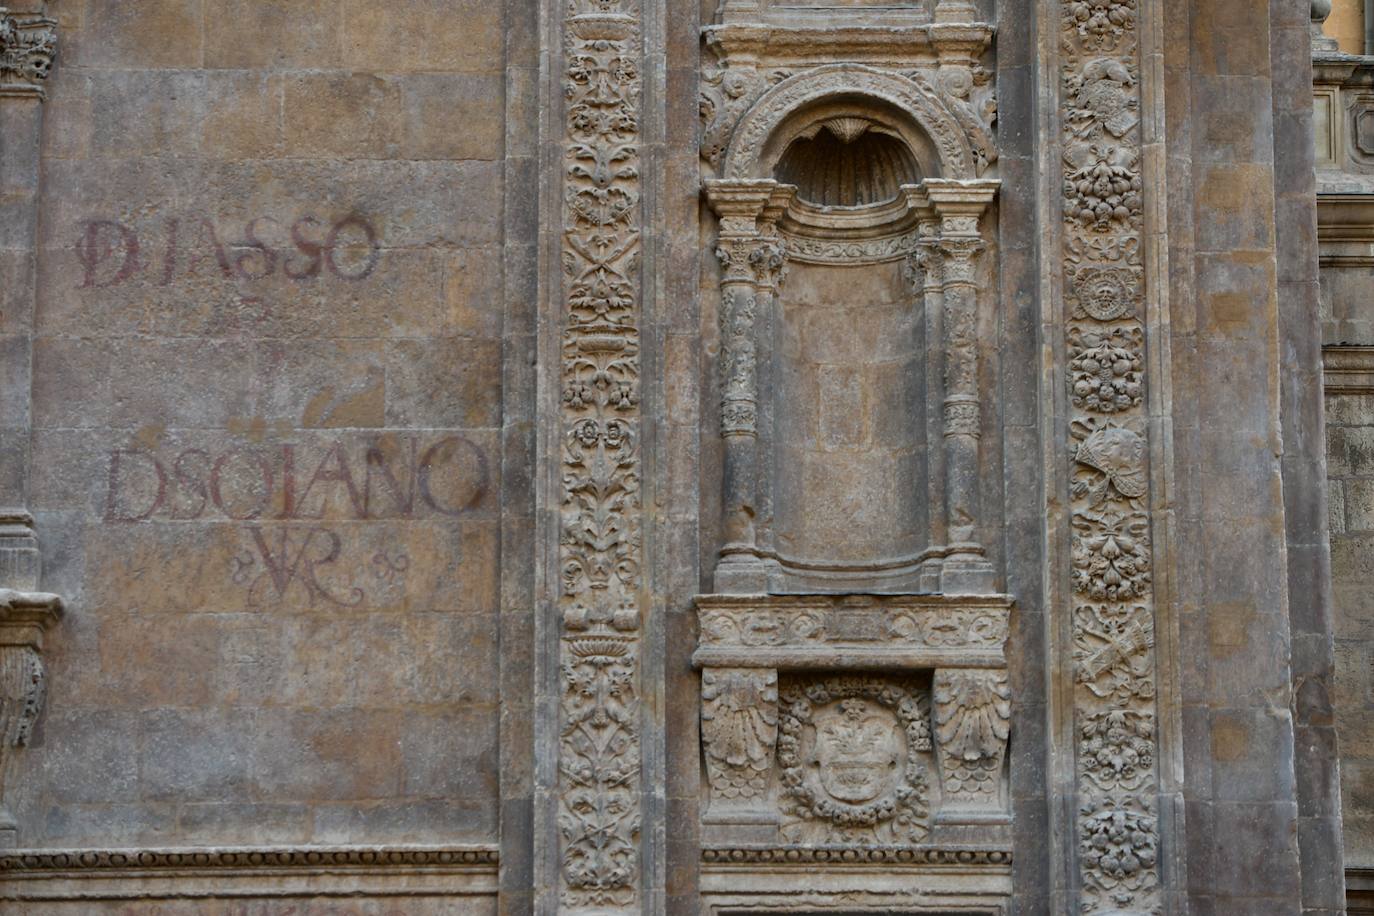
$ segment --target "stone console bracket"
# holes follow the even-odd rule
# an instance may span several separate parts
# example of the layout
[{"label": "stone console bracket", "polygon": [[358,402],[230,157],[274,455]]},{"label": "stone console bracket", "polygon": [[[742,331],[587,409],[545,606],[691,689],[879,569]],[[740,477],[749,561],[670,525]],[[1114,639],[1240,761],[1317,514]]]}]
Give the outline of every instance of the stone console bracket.
[{"label": "stone console bracket", "polygon": [[62,601],[57,595],[0,588],[0,848],[14,848],[17,838],[17,823],[5,803],[6,791],[17,766],[16,751],[29,743],[35,723],[41,712],[46,692],[46,671],[41,658],[44,633],[62,614]]},{"label": "stone console bracket", "polygon": [[[905,759],[919,751],[933,751],[939,783],[939,809],[932,813],[933,841],[966,843],[1001,842],[1009,821],[1003,775],[1010,717],[1010,697],[1005,654],[1012,604],[1008,597],[838,595],[834,596],[704,595],[696,600],[701,635],[692,661],[702,672],[702,732],[711,798],[703,822],[719,836],[746,842],[768,842],[780,821],[776,786],[788,778],[780,758],[796,755],[796,747],[780,748],[779,734],[796,736],[796,724],[779,720],[797,716],[786,701],[779,707],[779,677],[812,678],[825,697],[838,697],[840,689],[890,707],[906,738]],[[894,699],[919,671],[930,675],[928,710],[923,692]],[[861,731],[865,726],[856,705],[853,726]]]}]

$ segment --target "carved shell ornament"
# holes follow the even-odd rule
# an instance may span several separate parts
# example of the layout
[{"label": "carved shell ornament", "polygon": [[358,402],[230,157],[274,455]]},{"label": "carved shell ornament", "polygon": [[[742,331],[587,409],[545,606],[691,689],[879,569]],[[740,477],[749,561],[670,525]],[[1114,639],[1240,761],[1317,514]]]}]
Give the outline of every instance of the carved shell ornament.
[{"label": "carved shell ornament", "polygon": [[1079,444],[1075,457],[1078,463],[1101,473],[1103,479],[1088,487],[1088,495],[1094,505],[1111,496],[1107,491],[1109,487],[1125,499],[1139,499],[1148,493],[1148,479],[1145,467],[1145,440],[1132,430],[1123,427],[1107,426],[1096,430]]}]

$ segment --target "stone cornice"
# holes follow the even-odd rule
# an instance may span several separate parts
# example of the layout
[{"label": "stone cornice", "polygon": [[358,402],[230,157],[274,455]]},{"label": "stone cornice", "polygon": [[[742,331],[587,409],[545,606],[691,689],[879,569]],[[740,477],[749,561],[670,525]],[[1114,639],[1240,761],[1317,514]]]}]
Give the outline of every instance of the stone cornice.
[{"label": "stone cornice", "polygon": [[0,900],[172,899],[382,896],[467,896],[496,894],[499,853],[495,845],[434,846],[408,845],[400,846],[295,846],[110,849],[34,849],[9,851],[0,856]]},{"label": "stone cornice", "polygon": [[1323,347],[1324,391],[1329,394],[1374,394],[1374,346],[1330,345]]}]

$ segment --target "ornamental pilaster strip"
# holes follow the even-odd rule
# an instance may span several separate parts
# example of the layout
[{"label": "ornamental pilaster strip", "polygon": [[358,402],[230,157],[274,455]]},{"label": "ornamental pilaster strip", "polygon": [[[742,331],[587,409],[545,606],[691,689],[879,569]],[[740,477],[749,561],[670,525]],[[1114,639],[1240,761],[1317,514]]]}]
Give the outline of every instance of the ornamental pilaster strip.
[{"label": "ornamental pilaster strip", "polygon": [[1063,245],[1058,257],[1064,295],[1059,318],[1065,334],[1068,437],[1060,454],[1067,456],[1070,606],[1054,609],[1067,618],[1073,676],[1074,777],[1075,909],[1084,914],[1162,912],[1165,904],[1161,857],[1155,638],[1154,547],[1150,519],[1149,431],[1144,318],[1147,287],[1141,252],[1145,245],[1142,156],[1140,67],[1143,3],[1115,0],[1092,4],[1061,0],[1059,64]]},{"label": "ornamental pilaster strip", "polygon": [[557,805],[560,911],[628,912],[637,906],[641,883],[642,749],[641,745],[642,549],[640,361],[643,284],[640,263],[642,214],[640,149],[644,53],[640,0],[574,0],[562,19],[564,148],[562,183],[561,383],[558,568],[560,596]]}]

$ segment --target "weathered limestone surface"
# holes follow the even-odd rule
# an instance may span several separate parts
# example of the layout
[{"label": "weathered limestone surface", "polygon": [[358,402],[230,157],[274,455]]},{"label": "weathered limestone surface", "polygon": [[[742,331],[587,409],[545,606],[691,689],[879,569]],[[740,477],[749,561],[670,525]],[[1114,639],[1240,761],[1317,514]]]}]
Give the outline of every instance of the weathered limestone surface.
[{"label": "weathered limestone surface", "polygon": [[1318,4],[1289,0],[851,0],[794,4],[763,0],[11,0],[0,30],[0,908],[24,914],[710,914],[855,912],[1021,914],[1335,914],[1374,867],[1374,756],[1366,577],[1374,557],[1374,258],[1374,69],[1326,42]]}]

